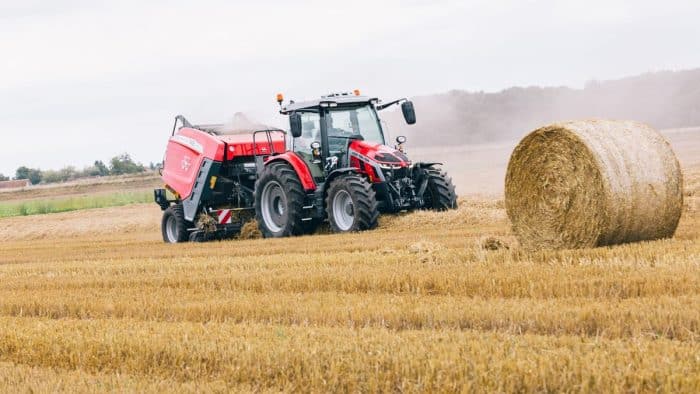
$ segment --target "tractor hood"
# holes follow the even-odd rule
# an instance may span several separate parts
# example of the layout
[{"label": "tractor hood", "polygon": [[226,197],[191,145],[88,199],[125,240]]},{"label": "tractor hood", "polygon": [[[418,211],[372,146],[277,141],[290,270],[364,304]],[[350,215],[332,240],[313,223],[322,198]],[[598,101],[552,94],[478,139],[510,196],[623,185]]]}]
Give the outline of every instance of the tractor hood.
[{"label": "tractor hood", "polygon": [[383,166],[402,167],[407,167],[411,165],[411,162],[405,154],[398,150],[382,144],[372,142],[368,142],[360,140],[353,140],[350,144],[349,148],[354,151],[378,163]]}]

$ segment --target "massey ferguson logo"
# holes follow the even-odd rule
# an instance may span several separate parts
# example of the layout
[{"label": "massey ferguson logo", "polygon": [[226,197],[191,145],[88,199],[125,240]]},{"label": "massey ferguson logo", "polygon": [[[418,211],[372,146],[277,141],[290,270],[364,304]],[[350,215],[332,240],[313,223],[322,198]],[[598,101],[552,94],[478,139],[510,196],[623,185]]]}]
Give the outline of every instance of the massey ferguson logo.
[{"label": "massey ferguson logo", "polygon": [[185,156],[182,161],[181,163],[181,167],[183,171],[187,172],[191,165],[191,161],[190,157],[186,156]]}]

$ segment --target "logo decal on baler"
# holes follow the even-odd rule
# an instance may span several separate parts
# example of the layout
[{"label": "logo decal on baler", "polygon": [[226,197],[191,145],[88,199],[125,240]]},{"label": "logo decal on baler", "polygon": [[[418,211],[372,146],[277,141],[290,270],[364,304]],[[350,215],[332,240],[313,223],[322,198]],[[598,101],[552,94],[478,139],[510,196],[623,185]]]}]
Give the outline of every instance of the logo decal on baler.
[{"label": "logo decal on baler", "polygon": [[181,163],[181,167],[183,171],[187,172],[191,166],[191,161],[190,157],[186,156],[185,155]]}]

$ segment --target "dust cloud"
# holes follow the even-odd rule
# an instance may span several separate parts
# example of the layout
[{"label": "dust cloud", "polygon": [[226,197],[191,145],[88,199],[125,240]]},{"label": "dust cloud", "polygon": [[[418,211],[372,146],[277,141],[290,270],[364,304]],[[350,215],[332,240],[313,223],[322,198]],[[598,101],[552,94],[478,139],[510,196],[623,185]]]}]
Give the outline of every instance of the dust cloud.
[{"label": "dust cloud", "polygon": [[692,162],[700,144],[700,129],[691,129],[700,125],[700,69],[687,71],[651,73],[612,81],[590,81],[583,90],[564,87],[542,87],[511,88],[495,93],[457,91],[413,98],[418,122],[412,126],[407,126],[398,110],[385,110],[381,114],[393,136],[404,135],[409,139],[406,147],[413,160],[442,162],[452,176],[460,194],[502,195],[506,167],[512,150],[524,135],[542,126],[559,121],[597,118],[603,119],[635,120],[647,123],[658,130],[686,128],[665,134],[670,141],[682,164]]},{"label": "dust cloud", "polygon": [[222,129],[226,134],[243,134],[258,130],[272,129],[276,128],[258,121],[248,114],[241,112],[237,112],[230,118],[224,122]]},{"label": "dust cloud", "polygon": [[[539,127],[559,121],[597,118],[604,119],[633,120],[644,122],[663,132],[676,152],[682,165],[691,165],[700,159],[700,129],[691,128],[700,125],[700,69],[686,71],[650,73],[612,81],[590,81],[582,90],[563,87],[514,87],[495,93],[455,91],[412,98],[416,109],[418,122],[411,126],[406,125],[398,105],[379,113],[386,125],[388,144],[393,145],[395,136],[403,135],[409,138],[405,148],[413,161],[441,162],[451,176],[460,194],[479,194],[487,196],[502,196],[505,172],[511,152],[523,136]],[[227,133],[242,132],[270,127],[239,111],[223,125]]]}]

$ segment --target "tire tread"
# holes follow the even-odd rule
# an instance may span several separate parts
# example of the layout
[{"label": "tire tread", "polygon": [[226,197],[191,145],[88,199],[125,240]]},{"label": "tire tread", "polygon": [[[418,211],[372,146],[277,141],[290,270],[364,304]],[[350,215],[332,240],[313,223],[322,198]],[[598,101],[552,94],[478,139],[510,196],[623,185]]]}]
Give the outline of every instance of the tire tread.
[{"label": "tire tread", "polygon": [[[265,238],[293,236],[302,235],[305,231],[305,227],[302,220],[303,214],[304,191],[300,181],[295,171],[288,164],[280,162],[276,162],[267,165],[256,182],[255,187],[255,203],[256,219],[260,230]],[[274,233],[268,229],[264,222],[261,211],[261,195],[265,183],[275,179],[285,192],[287,196],[287,208],[288,220],[282,231],[278,233]]]},{"label": "tire tread", "polygon": [[352,227],[349,231],[363,231],[377,228],[379,214],[378,207],[378,202],[376,198],[376,194],[371,185],[366,179],[360,176],[352,174],[340,176],[333,181],[326,197],[326,208],[331,228],[334,232],[344,232],[336,226],[333,219],[331,210],[332,200],[336,190],[341,188],[347,190],[353,200],[355,207],[355,221]]},{"label": "tire tread", "polygon": [[171,243],[167,235],[166,223],[169,217],[174,215],[178,228],[178,235],[175,243],[189,242],[189,228],[193,227],[193,224],[185,220],[184,215],[184,210],[182,204],[178,203],[170,206],[164,211],[161,225],[163,240],[167,243]]},{"label": "tire tread", "polygon": [[458,208],[457,196],[454,185],[451,178],[443,170],[434,168],[427,168],[426,173],[428,180],[427,192],[430,193],[431,197],[430,205],[426,204],[425,208],[439,211],[443,211]]}]

